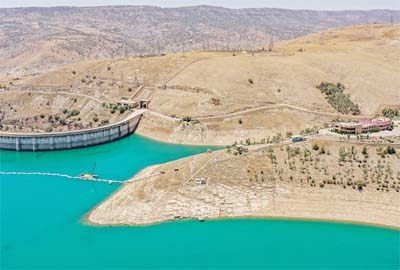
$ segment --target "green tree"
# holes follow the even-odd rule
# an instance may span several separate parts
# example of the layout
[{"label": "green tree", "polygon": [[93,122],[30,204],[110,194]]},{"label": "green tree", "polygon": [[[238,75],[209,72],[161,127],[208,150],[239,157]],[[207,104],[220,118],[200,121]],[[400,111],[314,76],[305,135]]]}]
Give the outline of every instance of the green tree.
[{"label": "green tree", "polygon": [[312,149],[316,151],[320,150],[319,149],[319,147],[318,143],[314,142],[312,145]]},{"label": "green tree", "polygon": [[340,161],[344,162],[346,158],[347,154],[346,153],[345,147],[343,146],[342,145],[339,149],[339,155]]},{"label": "green tree", "polygon": [[364,146],[362,150],[362,154],[363,154],[365,158],[368,158],[368,151],[366,146]]},{"label": "green tree", "polygon": [[392,146],[388,146],[386,150],[387,153],[391,155],[396,154],[396,149]]}]

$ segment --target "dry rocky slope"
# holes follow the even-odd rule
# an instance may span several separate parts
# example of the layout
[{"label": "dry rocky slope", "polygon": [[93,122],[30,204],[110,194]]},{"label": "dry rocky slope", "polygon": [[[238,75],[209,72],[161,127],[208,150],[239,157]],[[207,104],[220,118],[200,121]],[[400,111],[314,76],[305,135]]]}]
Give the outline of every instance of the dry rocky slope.
[{"label": "dry rocky slope", "polygon": [[[323,42],[319,33],[277,45],[273,52],[249,53],[206,58],[189,65],[166,83],[166,89],[155,91],[151,98],[150,108],[161,113],[180,117],[189,116],[200,121],[170,125],[170,121],[155,115],[146,115],[138,131],[141,134],[170,142],[200,144],[225,144],[247,139],[258,141],[265,137],[289,131],[295,134],[306,128],[317,126],[329,125],[333,119],[346,117],[337,113],[315,86],[323,81],[340,82],[346,86],[345,93],[350,95],[351,99],[361,107],[361,117],[368,117],[380,114],[381,108],[387,106],[398,106],[400,102],[400,80],[398,74],[400,74],[400,26],[376,25],[372,26],[359,26],[327,31],[323,33]],[[222,117],[208,117],[214,115],[226,115]],[[236,113],[245,110],[244,114]]]},{"label": "dry rocky slope", "polygon": [[112,122],[117,122],[123,119],[127,114],[120,114],[119,112],[111,114],[109,109],[103,108],[99,102],[88,97],[78,95],[66,92],[61,93],[41,92],[37,91],[33,92],[8,91],[0,94],[0,131],[11,132],[25,132],[29,133],[36,132],[68,131],[91,128],[105,125]]},{"label": "dry rocky slope", "polygon": [[[184,218],[197,219],[207,219],[245,217],[274,217],[337,220],[378,224],[400,228],[400,154],[394,155],[382,154],[384,150],[383,146],[368,146],[364,152],[363,146],[319,140],[295,145],[267,147],[238,156],[222,151],[199,155],[161,165],[150,167],[142,171],[133,179],[133,183],[127,184],[93,210],[88,216],[88,221],[100,225],[145,225]],[[165,174],[155,176],[160,171]]]},{"label": "dry rocky slope", "polygon": [[32,74],[80,60],[112,58],[146,54],[169,53],[182,51],[251,48],[268,46],[271,36],[278,40],[285,40],[334,27],[376,22],[381,23],[400,22],[400,12],[391,10],[351,11],[321,11],[270,9],[227,9],[218,7],[206,6],[179,8],[162,8],[147,6],[109,6],[107,7],[69,7],[0,9],[0,72],[12,75]]},{"label": "dry rocky slope", "polygon": [[[150,112],[146,113],[137,131],[140,134],[160,140],[173,143],[225,145],[250,139],[256,141],[281,133],[285,136],[286,132],[298,133],[302,130],[316,126],[320,127],[330,125],[331,121],[338,118],[352,118],[336,112],[316,86],[323,81],[340,82],[346,86],[345,94],[349,94],[352,100],[360,106],[362,117],[376,116],[385,106],[398,106],[400,102],[400,65],[400,25],[385,25],[373,24],[334,29],[276,44],[272,51],[242,52],[201,52],[181,54],[172,54],[161,57],[139,58],[128,58],[108,60],[84,61],[68,65],[64,67],[44,74],[27,76],[11,81],[4,79],[2,84],[7,85],[8,90],[32,90],[33,96],[35,91],[40,90],[52,92],[60,90],[87,96],[106,102],[114,102],[138,94],[134,99],[150,99]],[[102,113],[99,122],[108,120],[113,121],[119,119],[108,110]],[[83,121],[90,122],[94,116],[90,114],[82,116]],[[185,122],[179,120],[187,115],[195,121]]]}]

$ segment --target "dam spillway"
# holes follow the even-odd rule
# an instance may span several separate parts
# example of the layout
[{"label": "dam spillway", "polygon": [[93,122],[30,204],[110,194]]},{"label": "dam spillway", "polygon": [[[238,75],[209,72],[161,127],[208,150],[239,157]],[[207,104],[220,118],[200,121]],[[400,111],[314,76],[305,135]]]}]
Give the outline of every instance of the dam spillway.
[{"label": "dam spillway", "polygon": [[14,133],[0,132],[0,149],[6,150],[23,151],[45,151],[71,149],[91,146],[111,142],[122,138],[131,134],[136,130],[142,115],[143,111],[137,111],[127,118],[117,123],[111,124],[106,126],[78,131],[46,133]]}]

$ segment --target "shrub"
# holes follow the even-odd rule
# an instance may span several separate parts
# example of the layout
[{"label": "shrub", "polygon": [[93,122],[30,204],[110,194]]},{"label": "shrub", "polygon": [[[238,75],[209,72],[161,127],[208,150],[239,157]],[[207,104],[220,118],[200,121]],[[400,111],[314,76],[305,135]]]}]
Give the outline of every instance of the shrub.
[{"label": "shrub", "polygon": [[99,118],[98,117],[94,117],[93,120],[94,122],[98,122],[99,120]]},{"label": "shrub", "polygon": [[243,123],[242,119],[239,119],[238,123],[241,124]]},{"label": "shrub", "polygon": [[102,120],[101,123],[101,125],[108,125],[109,124],[109,120]]},{"label": "shrub", "polygon": [[319,150],[319,146],[315,141],[312,146],[312,149],[316,151],[318,151]]},{"label": "shrub", "polygon": [[119,106],[118,109],[121,115],[122,114],[128,109],[126,106],[125,106]]},{"label": "shrub", "polygon": [[74,109],[68,113],[68,115],[74,117],[72,116],[76,116],[80,114],[80,111],[78,110]]},{"label": "shrub", "polygon": [[393,118],[400,115],[399,112],[399,110],[397,109],[388,108],[384,108],[382,111],[383,116],[390,118]]},{"label": "shrub", "polygon": [[368,153],[367,148],[365,145],[362,150],[362,154],[363,154],[365,158],[368,158]]},{"label": "shrub", "polygon": [[250,84],[254,84],[254,80],[251,78],[249,78],[248,81]]},{"label": "shrub", "polygon": [[365,186],[365,182],[362,180],[357,180],[355,184],[356,184],[358,190],[361,191],[362,191],[364,186]]},{"label": "shrub", "polygon": [[396,149],[392,146],[388,146],[386,150],[387,153],[391,155],[396,154]]}]

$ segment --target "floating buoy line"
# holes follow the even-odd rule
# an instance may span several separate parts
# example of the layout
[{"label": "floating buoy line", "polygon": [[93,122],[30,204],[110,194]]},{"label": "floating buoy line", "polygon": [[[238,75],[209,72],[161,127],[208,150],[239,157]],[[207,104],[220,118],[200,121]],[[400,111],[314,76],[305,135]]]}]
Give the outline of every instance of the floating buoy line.
[{"label": "floating buoy line", "polygon": [[0,175],[11,175],[32,176],[32,175],[39,176],[44,176],[59,177],[77,180],[88,181],[101,182],[110,184],[114,184],[114,183],[118,184],[122,184],[126,183],[126,181],[112,180],[106,179],[102,179],[95,177],[87,177],[92,175],[87,174],[81,174],[81,176],[73,176],[66,174],[53,173],[39,172],[0,172]]},{"label": "floating buoy line", "polygon": [[157,176],[165,174],[165,172],[161,172],[139,178],[135,178],[131,180],[126,181],[114,180],[97,178],[97,176],[96,175],[88,174],[84,173],[79,176],[73,176],[66,174],[55,173],[39,172],[8,172],[0,171],[0,175],[12,175],[29,176],[33,175],[38,176],[44,176],[59,177],[76,180],[87,181],[99,182],[111,184],[127,184],[151,178]]}]

